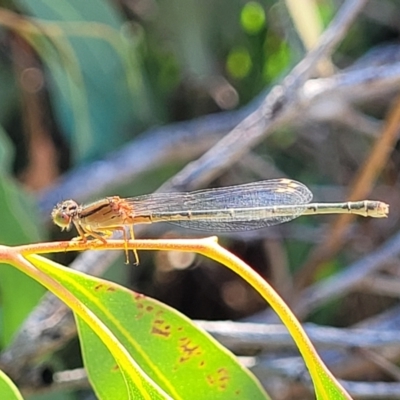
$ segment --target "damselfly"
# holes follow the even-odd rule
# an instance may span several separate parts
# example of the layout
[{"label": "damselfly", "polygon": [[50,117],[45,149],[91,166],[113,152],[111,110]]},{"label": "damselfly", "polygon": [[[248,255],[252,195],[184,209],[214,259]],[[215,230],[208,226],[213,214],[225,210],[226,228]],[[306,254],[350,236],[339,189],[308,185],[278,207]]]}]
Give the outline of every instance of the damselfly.
[{"label": "damselfly", "polygon": [[80,240],[85,241],[90,237],[105,241],[116,230],[121,231],[127,244],[126,227],[129,227],[133,239],[133,224],[145,224],[165,221],[188,228],[219,232],[243,231],[256,229],[287,222],[302,215],[319,214],[340,214],[347,213],[376,218],[387,217],[389,206],[383,202],[367,200],[354,202],[332,203],[310,203],[313,194],[304,184],[289,179],[275,179],[240,185],[202,190],[184,193],[157,193],[130,198],[108,197],[87,205],[79,205],[73,200],[67,200],[60,203],[52,210],[52,218],[54,223],[63,229],[69,229],[74,225],[78,231]]}]

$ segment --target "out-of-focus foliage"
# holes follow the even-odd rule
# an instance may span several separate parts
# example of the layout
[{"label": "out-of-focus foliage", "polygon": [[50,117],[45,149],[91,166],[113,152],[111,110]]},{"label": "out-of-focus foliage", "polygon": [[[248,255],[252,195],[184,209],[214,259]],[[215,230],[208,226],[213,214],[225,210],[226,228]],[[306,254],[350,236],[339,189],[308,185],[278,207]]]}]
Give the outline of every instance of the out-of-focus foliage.
[{"label": "out-of-focus foliage", "polygon": [[109,2],[102,0],[91,0],[83,2],[74,0],[62,5],[50,1],[20,0],[21,6],[30,15],[36,18],[44,32],[32,38],[49,74],[48,85],[51,103],[62,128],[62,132],[74,148],[74,155],[79,162],[103,155],[111,148],[121,145],[129,136],[130,126],[138,130],[146,118],[148,124],[149,110],[148,96],[145,86],[145,77],[141,68],[137,50],[140,40],[140,31],[135,36],[130,25]]},{"label": "out-of-focus foliage", "polygon": [[[19,183],[12,179],[8,174],[10,170],[10,164],[13,153],[13,149],[5,133],[0,127],[0,203],[2,211],[0,213],[0,243],[8,245],[15,245],[26,242],[33,242],[45,237],[37,214],[35,210],[33,197],[26,194]],[[31,279],[10,266],[1,265],[0,277],[0,288],[2,305],[0,339],[2,345],[7,344],[26,316],[37,303],[44,292],[43,288]]]}]

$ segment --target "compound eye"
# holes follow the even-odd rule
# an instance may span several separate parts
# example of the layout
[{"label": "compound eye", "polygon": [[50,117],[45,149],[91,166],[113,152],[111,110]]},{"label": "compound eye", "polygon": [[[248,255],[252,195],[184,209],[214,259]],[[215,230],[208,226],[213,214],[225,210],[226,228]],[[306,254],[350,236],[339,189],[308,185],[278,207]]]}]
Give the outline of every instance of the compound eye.
[{"label": "compound eye", "polygon": [[65,229],[69,229],[71,222],[71,216],[70,216],[61,210],[57,210],[57,212],[53,212],[52,215],[53,222],[63,230]]},{"label": "compound eye", "polygon": [[72,200],[69,200],[57,205],[53,210],[51,215],[53,222],[63,230],[69,230],[71,226],[73,217],[76,213],[77,208],[77,204]]}]

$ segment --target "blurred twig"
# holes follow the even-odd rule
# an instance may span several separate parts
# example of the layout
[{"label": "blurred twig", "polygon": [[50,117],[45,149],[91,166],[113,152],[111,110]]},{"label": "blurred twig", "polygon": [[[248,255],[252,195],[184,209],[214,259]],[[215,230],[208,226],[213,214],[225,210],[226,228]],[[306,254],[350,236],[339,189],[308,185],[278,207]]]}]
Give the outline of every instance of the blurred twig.
[{"label": "blurred twig", "polygon": [[[262,351],[297,349],[286,328],[282,325],[272,325],[237,322],[229,321],[196,321],[197,324],[211,334],[225,346],[233,350],[236,354],[245,355],[257,354]],[[387,346],[400,346],[400,337],[396,331],[388,331],[376,329],[358,328],[351,329],[326,327],[305,323],[304,326],[309,337],[318,349],[324,349],[351,350],[358,347],[366,347],[372,349],[378,349]]]},{"label": "blurred twig", "polygon": [[[300,357],[287,357],[285,358],[271,360],[267,359],[263,359],[249,367],[262,383],[267,387],[271,383],[271,379],[277,380],[278,376],[284,379],[284,388],[291,387],[293,384],[298,385],[300,382],[304,388],[310,389],[307,394],[302,393],[290,394],[285,399],[290,400],[294,398],[311,398],[311,383],[307,375],[304,370]],[[388,399],[398,400],[400,391],[400,383],[396,382],[391,382],[379,381],[381,382],[339,380],[340,384],[348,391],[353,398],[367,400],[390,400]],[[283,392],[280,389],[279,393]]]},{"label": "blurred twig", "polygon": [[[228,132],[250,112],[247,107],[237,111],[205,116],[191,121],[172,124],[167,126],[151,128],[144,132],[138,137],[119,150],[111,154],[104,160],[95,161],[89,165],[79,167],[64,175],[57,184],[38,194],[39,206],[43,219],[49,219],[51,210],[57,202],[66,197],[70,197],[82,202],[107,190],[110,190],[135,178],[141,173],[157,167],[171,160],[185,161],[196,157],[214,144],[220,137]],[[253,107],[257,104],[257,100],[250,106]]]},{"label": "blurred twig", "polygon": [[[396,363],[400,357],[400,346],[394,342],[390,343],[389,336],[398,332],[400,328],[400,309],[398,305],[378,315],[363,321],[352,328],[341,329],[337,332],[349,332],[349,338],[352,342],[352,332],[360,332],[360,336],[355,335],[354,339],[359,342],[360,348],[368,348],[372,349],[387,360]],[[354,379],[357,377],[368,375],[371,379],[382,377],[382,371],[363,356],[356,351],[345,352],[341,351],[338,346],[333,346],[332,350],[322,356],[324,360],[331,369],[335,376],[344,377],[347,379]],[[268,320],[269,313],[264,312],[258,314],[257,318],[251,320],[264,321]],[[369,333],[377,332],[376,337],[378,340],[376,347],[373,341],[369,342]],[[388,335],[384,340],[389,339],[382,347],[378,343],[381,334]],[[322,345],[315,333],[307,330],[311,336],[313,341]],[[332,337],[328,327],[327,335]],[[323,330],[317,329],[324,336]],[[358,329],[364,330],[362,334]],[[364,337],[368,342],[363,342]],[[358,348],[357,342],[354,349]],[[342,338],[346,337],[338,333]],[[332,343],[338,343],[335,339]]]},{"label": "blurred twig", "polygon": [[[389,326],[392,320],[388,314],[386,324],[381,320],[371,328],[376,330],[326,328],[305,324],[308,335],[320,350],[324,359],[337,376],[347,377],[351,371],[351,367],[357,354],[361,353],[365,367],[362,371],[359,367],[357,376],[368,376],[373,379],[372,368],[375,364],[381,376],[389,372],[394,376],[398,372],[395,366],[396,357],[389,358],[386,354],[395,355],[400,347],[395,338],[398,330],[398,318],[394,318],[397,325]],[[287,351],[291,346],[289,336],[288,341],[282,340],[283,355],[280,355],[276,348],[269,349],[270,356],[253,357],[252,362],[245,362],[268,389],[272,380],[276,380],[277,376],[281,377],[286,388],[289,382],[296,384],[301,383],[310,389],[310,383],[302,358],[288,355]],[[257,346],[251,347],[251,343],[247,344],[243,334],[246,329],[250,328],[247,332],[257,338],[255,343],[266,344],[258,335],[260,331],[269,332],[270,336],[262,339],[277,344],[274,339],[284,339],[283,327],[279,326],[247,325],[231,325],[229,321],[225,327],[223,322],[213,327],[212,323],[206,322],[204,327],[219,340],[227,346],[234,349],[243,349],[257,353]],[[399,399],[400,385],[396,382],[374,381],[362,382],[363,378],[355,383],[348,378],[339,381],[353,397],[361,399]],[[365,356],[363,349],[368,349],[369,358]],[[338,355],[343,359],[338,364]],[[328,351],[324,352],[326,343]]]},{"label": "blurred twig", "polygon": [[395,380],[400,382],[400,369],[395,364],[379,354],[367,348],[359,348],[357,351],[370,362],[378,366],[378,368],[385,372],[389,376],[393,377]]},{"label": "blurred twig", "polygon": [[396,257],[400,254],[400,233],[398,233],[385,243],[379,248],[373,252],[349,266],[343,271],[319,283],[314,284],[302,292],[301,296],[293,307],[295,314],[301,318],[303,318],[318,307],[330,301],[343,296],[353,290],[361,284],[366,276],[379,270],[387,261]]},{"label": "blurred twig", "polygon": [[[399,136],[400,122],[400,96],[398,96],[389,112],[381,134],[375,144],[365,162],[354,178],[348,198],[349,202],[365,197],[371,190],[377,177],[385,166],[390,155]],[[326,240],[314,249],[305,264],[297,275],[296,286],[300,288],[309,284],[313,277],[318,271],[322,264],[330,258],[339,250],[343,243],[344,238],[344,234],[349,225],[354,218],[351,214],[338,216],[335,220],[330,229]]]},{"label": "blurred twig", "polygon": [[[305,369],[299,357],[300,370],[297,366],[294,370],[292,362],[290,369],[286,368],[279,355],[279,351],[283,351],[287,358],[288,351],[292,351],[297,354],[293,340],[283,325],[270,325],[243,323],[228,321],[213,322],[207,321],[195,321],[198,325],[216,338],[219,342],[239,355],[254,355],[263,352],[275,352],[275,361],[266,362],[263,357],[254,359],[254,364],[253,368],[257,374],[277,372],[274,366],[280,360],[280,372],[285,378],[292,377],[293,372],[304,374]],[[320,351],[327,349],[333,349],[347,352],[351,358],[355,348],[367,348],[376,350],[392,346],[400,347],[400,338],[397,331],[362,329],[343,329],[319,326],[312,324],[305,324],[305,328],[309,337]],[[85,377],[82,370],[78,370],[74,373],[56,373],[54,385],[40,388],[40,392],[51,392],[65,386],[72,388],[80,387],[86,383]],[[36,370],[39,375],[42,369]]]},{"label": "blurred twig", "polygon": [[247,152],[275,129],[277,125],[284,122],[297,113],[298,99],[301,88],[315,70],[319,61],[331,54],[337,45],[342,39],[366,2],[366,0],[347,0],[338,12],[334,20],[322,35],[319,42],[288,75],[281,86],[276,86],[266,97],[259,107],[239,124],[225,137],[199,159],[189,164],[176,175],[162,186],[163,190],[189,190],[206,184],[231,165],[240,159]]}]

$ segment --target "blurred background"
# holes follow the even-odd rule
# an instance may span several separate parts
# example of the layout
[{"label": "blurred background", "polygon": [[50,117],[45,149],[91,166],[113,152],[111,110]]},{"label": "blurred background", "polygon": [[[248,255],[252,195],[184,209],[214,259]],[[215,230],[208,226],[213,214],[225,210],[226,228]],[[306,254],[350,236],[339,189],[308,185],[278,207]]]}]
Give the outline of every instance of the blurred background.
[{"label": "blurred background", "polygon": [[[364,1],[352,23],[332,32],[341,36],[337,47],[323,58],[292,99],[284,119],[260,131],[265,133],[243,154],[235,155],[208,178],[203,165],[195,171],[200,184],[181,181],[179,171],[206,152],[260,106],[273,87],[282,82],[296,64],[300,62],[338,12],[353,1],[325,0],[314,1],[176,0],[2,0],[0,10],[0,243],[8,245],[72,238],[77,232],[62,232],[50,222],[50,212],[57,202],[70,197],[84,204],[108,195],[132,196],[151,193],[167,182],[165,190],[192,190],[283,177],[299,180],[311,189],[317,202],[378,199],[391,204],[389,219],[381,220],[362,218],[338,220],[331,216],[302,217],[293,222],[262,230],[221,236],[219,241],[268,280],[305,322],[342,328],[367,326],[390,331],[399,327],[384,325],[399,318],[400,271],[398,258],[399,198],[399,168],[398,137],[400,70],[399,24],[400,2],[387,0]],[[233,273],[202,257],[188,254],[140,252],[140,266],[125,266],[122,253],[91,260],[106,277],[177,308],[192,319],[277,322],[262,299]],[[3,350],[12,344],[19,327],[41,300],[45,290],[9,266],[2,266],[0,273],[0,344]],[[346,354],[328,359],[335,374],[346,380],[396,382],[400,376],[396,363],[400,358],[400,344],[388,356],[379,352],[379,362],[368,353]],[[275,398],[312,398],[305,384],[281,365],[257,369],[264,384],[272,372],[287,386]],[[78,343],[73,338],[46,356],[46,371],[74,369],[81,366]],[[135,230],[137,237],[148,238],[200,237],[208,233],[180,230],[172,226],[159,224]],[[71,389],[28,398],[75,399],[90,398],[90,391]],[[85,257],[70,253],[52,256],[65,265],[89,262]],[[325,281],[330,292],[308,302]],[[238,142],[253,135],[252,129],[244,129]],[[345,274],[351,267],[364,268],[358,275]],[[261,349],[243,351],[241,355],[254,355]],[[295,355],[276,355],[274,360]],[[328,283],[335,282],[336,293]]]}]

